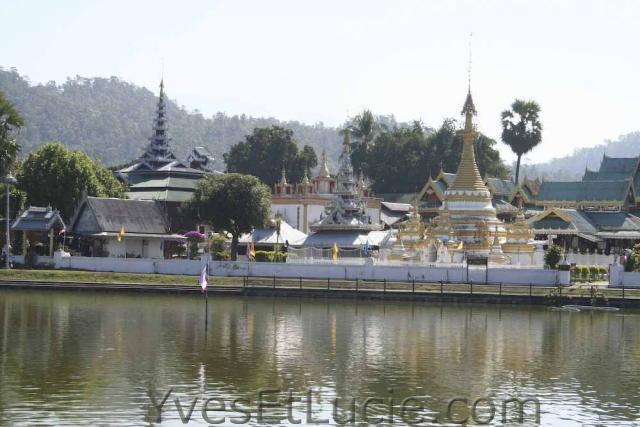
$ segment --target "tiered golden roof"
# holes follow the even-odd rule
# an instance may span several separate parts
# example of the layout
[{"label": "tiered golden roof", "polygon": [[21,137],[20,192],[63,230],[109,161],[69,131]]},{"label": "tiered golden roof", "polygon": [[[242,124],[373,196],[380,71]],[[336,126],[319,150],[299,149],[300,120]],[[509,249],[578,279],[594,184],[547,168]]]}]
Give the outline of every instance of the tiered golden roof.
[{"label": "tiered golden roof", "polygon": [[474,148],[474,132],[472,119],[476,112],[470,91],[469,91],[462,111],[465,115],[465,126],[463,136],[463,149],[461,159],[456,177],[450,189],[460,191],[488,191],[481,176],[476,162]]},{"label": "tiered golden roof", "polygon": [[533,239],[534,234],[526,220],[522,209],[520,209],[517,214],[514,223],[511,224],[507,231],[506,242],[502,245],[504,252],[533,252],[535,248],[534,245],[528,243]]}]

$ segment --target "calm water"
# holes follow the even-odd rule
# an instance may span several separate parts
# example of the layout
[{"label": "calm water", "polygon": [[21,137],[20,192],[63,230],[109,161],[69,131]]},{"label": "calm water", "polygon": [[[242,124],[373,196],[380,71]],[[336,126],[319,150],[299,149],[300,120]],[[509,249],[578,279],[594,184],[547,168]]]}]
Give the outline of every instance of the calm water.
[{"label": "calm water", "polygon": [[[632,425],[640,422],[640,313],[631,311],[615,313],[559,312],[540,307],[425,304],[225,297],[209,297],[206,333],[204,303],[198,296],[128,295],[24,291],[0,291],[0,425],[154,425],[158,412],[152,408],[150,394],[159,398],[173,388],[162,410],[162,425],[182,425],[175,398],[187,417],[190,403],[197,399],[189,425],[207,424],[202,414],[203,399],[220,398],[210,403],[212,409],[225,402],[225,412],[207,412],[211,418],[226,416],[226,424],[243,416],[230,407],[234,398],[239,409],[252,411],[250,423],[257,423],[255,405],[259,388],[281,388],[284,402],[287,390],[304,401],[290,404],[293,417],[307,417],[306,394],[310,387],[313,419],[332,418],[333,398],[340,397],[338,415],[347,416],[351,397],[356,399],[358,421],[362,421],[360,409],[367,396],[385,399],[369,407],[369,416],[388,416],[390,399],[394,399],[395,423],[400,424],[399,404],[406,396],[418,396],[425,409],[416,414],[443,424],[448,402],[454,398],[476,399],[487,396],[496,407],[495,423],[501,420],[502,402],[510,398],[539,398],[543,425]],[[287,408],[266,409],[264,422],[287,416]],[[464,403],[456,403],[452,414],[457,420],[465,416]],[[486,401],[478,406],[478,413],[488,417],[489,405]]]}]

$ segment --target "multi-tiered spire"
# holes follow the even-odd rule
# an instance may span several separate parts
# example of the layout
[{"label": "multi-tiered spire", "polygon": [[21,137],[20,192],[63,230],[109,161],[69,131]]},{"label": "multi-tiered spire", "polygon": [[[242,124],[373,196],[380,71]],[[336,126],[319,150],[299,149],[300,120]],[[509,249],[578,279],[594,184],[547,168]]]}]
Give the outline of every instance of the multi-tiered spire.
[{"label": "multi-tiered spire", "polygon": [[344,139],[343,150],[340,156],[340,163],[337,175],[337,189],[334,193],[333,199],[327,206],[325,210],[325,216],[317,223],[311,226],[312,231],[331,230],[337,231],[342,230],[377,230],[382,228],[382,224],[374,223],[371,217],[367,214],[366,205],[366,201],[362,198],[354,175],[353,166],[351,162],[350,135],[348,130],[345,130]]},{"label": "multi-tiered spire", "polygon": [[321,177],[326,178],[330,178],[330,174],[327,162],[326,153],[325,149],[323,149],[322,154],[320,171],[318,176]]},{"label": "multi-tiered spire", "polygon": [[160,90],[156,114],[153,127],[153,135],[140,160],[144,161],[153,165],[168,163],[176,159],[169,145],[170,139],[167,131],[166,114],[166,110],[163,79],[160,83]]},{"label": "multi-tiered spire", "polygon": [[466,100],[464,104],[462,112],[465,116],[465,125],[463,133],[463,149],[461,159],[456,177],[451,187],[451,190],[466,191],[488,191],[488,190],[482,179],[476,162],[474,148],[474,140],[473,117],[476,113],[470,89],[469,88]]}]

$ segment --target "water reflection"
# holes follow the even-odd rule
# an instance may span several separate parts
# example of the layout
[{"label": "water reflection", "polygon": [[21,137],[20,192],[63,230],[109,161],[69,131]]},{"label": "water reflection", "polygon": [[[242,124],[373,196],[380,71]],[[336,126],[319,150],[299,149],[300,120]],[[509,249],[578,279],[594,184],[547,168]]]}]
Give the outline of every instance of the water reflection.
[{"label": "water reflection", "polygon": [[[228,402],[239,396],[256,400],[256,391],[263,387],[276,387],[302,397],[309,386],[314,389],[313,402],[316,419],[331,416],[331,398],[340,396],[343,409],[348,408],[347,398],[381,397],[399,402],[408,395],[419,395],[428,406],[423,415],[440,416],[451,398],[475,399],[489,395],[497,404],[509,397],[536,396],[542,403],[542,423],[627,425],[638,418],[640,366],[639,313],[558,312],[539,307],[459,305],[378,302],[210,297],[206,336],[204,301],[199,297],[181,296],[13,291],[1,291],[0,296],[0,424],[72,424],[151,425],[156,416],[150,408],[149,390],[159,398],[172,387],[174,391],[163,410],[162,425],[182,425],[172,398],[177,397],[186,407],[194,397],[219,397]],[[197,404],[192,424],[205,424]],[[293,412],[303,417],[304,404],[298,403]],[[241,415],[227,411],[228,417]]]}]

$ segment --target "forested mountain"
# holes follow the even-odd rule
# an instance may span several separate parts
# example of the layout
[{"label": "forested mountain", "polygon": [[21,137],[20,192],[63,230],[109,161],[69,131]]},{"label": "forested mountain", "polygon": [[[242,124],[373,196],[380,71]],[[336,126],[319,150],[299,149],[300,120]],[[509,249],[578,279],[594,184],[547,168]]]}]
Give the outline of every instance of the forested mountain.
[{"label": "forested mountain", "polygon": [[560,180],[564,181],[575,180],[580,180],[584,173],[586,166],[591,170],[598,170],[599,166],[604,154],[611,157],[632,157],[640,155],[640,132],[636,131],[625,135],[620,136],[617,140],[610,141],[591,147],[578,149],[571,155],[559,158],[555,158],[547,162],[523,166],[521,176],[527,176],[531,178],[542,177],[547,180]]},{"label": "forested mountain", "polygon": [[[137,158],[147,143],[151,130],[158,94],[115,78],[89,78],[75,77],[58,86],[54,81],[43,85],[32,85],[26,77],[22,76],[14,69],[8,70],[0,68],[0,89],[17,108],[25,119],[26,125],[21,131],[18,138],[23,148],[23,155],[49,141],[58,141],[74,149],[80,149],[110,165],[122,164]],[[208,118],[196,111],[192,113],[170,100],[167,104],[169,130],[174,150],[179,157],[184,157],[194,146],[203,146],[209,149],[217,160],[216,168],[223,169],[222,155],[232,145],[242,140],[257,127],[266,127],[274,124],[293,130],[295,139],[301,145],[312,145],[318,154],[325,148],[330,159],[337,159],[341,149],[342,139],[337,129],[320,124],[308,125],[294,121],[283,122],[273,118],[256,118],[243,115],[226,116],[223,112]],[[170,98],[171,93],[170,84],[166,84],[166,90]]]}]

